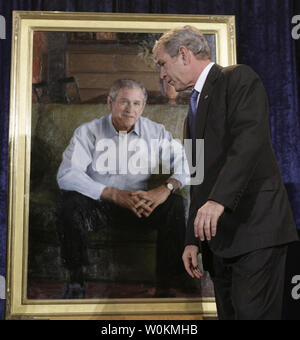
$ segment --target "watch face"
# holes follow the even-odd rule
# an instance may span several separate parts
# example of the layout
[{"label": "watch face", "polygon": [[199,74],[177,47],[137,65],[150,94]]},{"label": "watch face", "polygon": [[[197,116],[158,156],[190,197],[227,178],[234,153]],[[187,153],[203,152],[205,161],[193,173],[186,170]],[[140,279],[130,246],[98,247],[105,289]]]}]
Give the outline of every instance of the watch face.
[{"label": "watch face", "polygon": [[174,188],[172,184],[170,183],[168,183],[167,186],[169,190],[173,191]]}]

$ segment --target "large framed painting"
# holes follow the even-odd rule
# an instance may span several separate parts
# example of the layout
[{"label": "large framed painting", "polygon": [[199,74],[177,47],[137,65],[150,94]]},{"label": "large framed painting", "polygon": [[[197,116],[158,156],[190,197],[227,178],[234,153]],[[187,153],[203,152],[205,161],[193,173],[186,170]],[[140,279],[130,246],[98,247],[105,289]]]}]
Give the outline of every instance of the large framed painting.
[{"label": "large framed painting", "polygon": [[[152,50],[156,40],[166,31],[177,26],[192,25],[200,29],[206,37],[211,49],[212,60],[224,67],[236,63],[235,17],[231,16],[120,14],[45,12],[31,12],[15,11],[13,15],[13,34],[10,121],[10,143],[7,302],[6,319],[83,318],[106,319],[163,318],[167,317],[193,319],[217,316],[212,282],[207,272],[201,281],[192,280],[185,271],[171,282],[168,293],[156,294],[157,234],[156,230],[104,229],[88,233],[86,240],[89,263],[83,268],[85,295],[66,295],[67,283],[70,278],[63,261],[60,236],[58,230],[59,217],[57,213],[61,195],[57,182],[57,172],[62,159],[62,155],[77,127],[84,123],[108,114],[107,97],[111,85],[119,78],[132,78],[142,83],[148,91],[148,100],[144,113],[146,117],[163,125],[176,138],[182,140],[184,122],[188,109],[189,91],[177,93],[160,79],[159,71],[153,58]],[[187,210],[189,201],[189,188],[185,187],[178,194],[183,196]],[[163,178],[155,177],[152,185]]]}]

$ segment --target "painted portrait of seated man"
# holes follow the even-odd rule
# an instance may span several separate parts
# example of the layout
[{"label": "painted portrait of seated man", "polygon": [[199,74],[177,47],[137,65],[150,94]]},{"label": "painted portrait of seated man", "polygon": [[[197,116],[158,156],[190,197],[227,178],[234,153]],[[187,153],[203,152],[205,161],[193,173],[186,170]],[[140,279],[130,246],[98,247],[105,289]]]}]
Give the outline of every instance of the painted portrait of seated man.
[{"label": "painted portrait of seated man", "polygon": [[[77,128],[68,146],[64,152],[62,162],[57,173],[57,182],[61,191],[61,199],[58,205],[58,232],[60,240],[62,261],[70,274],[64,298],[83,298],[85,294],[85,282],[84,269],[89,263],[86,238],[88,233],[117,227],[121,225],[128,230],[134,226],[142,230],[151,228],[157,230],[155,297],[167,297],[173,278],[185,271],[182,261],[186,224],[186,207],[182,196],[175,194],[176,190],[180,189],[187,185],[190,179],[187,160],[182,144],[175,140],[162,124],[158,124],[142,116],[147,100],[147,93],[142,84],[130,79],[123,79],[115,82],[111,88],[107,101],[111,113],[95,120],[85,123]],[[168,174],[166,181],[151,190],[148,185],[151,175],[160,173],[161,169],[164,174]]]}]

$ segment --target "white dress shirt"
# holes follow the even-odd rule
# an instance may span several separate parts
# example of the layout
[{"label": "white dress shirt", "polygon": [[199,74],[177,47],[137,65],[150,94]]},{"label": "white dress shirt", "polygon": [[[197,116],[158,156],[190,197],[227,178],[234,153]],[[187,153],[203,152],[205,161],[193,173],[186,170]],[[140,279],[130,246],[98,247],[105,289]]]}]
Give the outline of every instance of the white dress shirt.
[{"label": "white dress shirt", "polygon": [[199,93],[197,101],[197,105],[198,105],[201,94],[202,91],[206,80],[209,73],[209,72],[215,63],[214,62],[210,62],[202,72],[199,77],[195,85],[194,89],[198,91]]}]

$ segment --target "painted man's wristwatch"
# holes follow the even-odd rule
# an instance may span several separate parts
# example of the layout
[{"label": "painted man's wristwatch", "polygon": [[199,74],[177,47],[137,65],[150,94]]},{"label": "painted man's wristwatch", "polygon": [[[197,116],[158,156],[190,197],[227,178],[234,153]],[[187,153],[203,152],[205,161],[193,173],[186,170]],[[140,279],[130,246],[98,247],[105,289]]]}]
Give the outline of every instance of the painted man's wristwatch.
[{"label": "painted man's wristwatch", "polygon": [[168,182],[166,182],[167,189],[168,188],[171,192],[172,193],[173,193],[175,188],[174,187],[172,183]]}]

